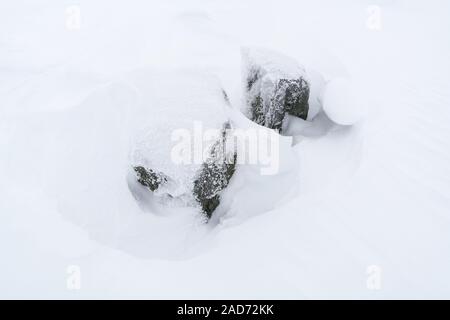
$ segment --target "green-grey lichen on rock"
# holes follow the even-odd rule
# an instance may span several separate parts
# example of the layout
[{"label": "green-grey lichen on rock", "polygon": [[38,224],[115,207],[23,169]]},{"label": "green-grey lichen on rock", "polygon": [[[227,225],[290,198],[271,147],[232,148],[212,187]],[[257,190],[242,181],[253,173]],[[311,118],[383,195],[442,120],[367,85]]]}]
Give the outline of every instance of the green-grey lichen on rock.
[{"label": "green-grey lichen on rock", "polygon": [[154,170],[144,168],[143,166],[135,166],[133,168],[136,173],[137,177],[137,181],[142,185],[146,187],[153,192],[157,190],[160,186],[168,182],[168,177],[162,173],[153,171]]},{"label": "green-grey lichen on rock", "polygon": [[245,88],[247,107],[246,113],[251,120],[261,125],[282,132],[283,120],[287,114],[306,120],[308,114],[309,106],[308,102],[310,93],[310,86],[305,74],[305,70],[294,60],[277,53],[271,51],[260,49],[248,49],[243,51],[243,57],[245,69]]},{"label": "green-grey lichen on rock", "polygon": [[198,203],[200,204],[202,211],[206,216],[209,219],[214,211],[220,203],[220,192],[227,187],[231,178],[235,171],[237,155],[235,150],[227,150],[229,145],[226,142],[233,137],[229,134],[230,127],[229,123],[226,123],[223,128],[221,137],[212,146],[209,152],[209,156],[203,164],[194,182],[193,190],[194,196]]},{"label": "green-grey lichen on rock", "polygon": [[301,78],[297,79],[279,79],[275,87],[275,92],[270,104],[270,108],[267,113],[266,125],[281,132],[282,123],[286,113],[300,118],[306,120],[308,113],[309,105],[308,107],[309,89],[308,83],[304,79]]}]

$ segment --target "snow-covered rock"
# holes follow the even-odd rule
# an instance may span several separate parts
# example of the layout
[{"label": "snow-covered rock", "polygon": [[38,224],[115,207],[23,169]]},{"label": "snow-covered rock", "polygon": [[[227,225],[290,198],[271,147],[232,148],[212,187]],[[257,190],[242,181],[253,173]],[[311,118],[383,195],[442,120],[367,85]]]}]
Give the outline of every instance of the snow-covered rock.
[{"label": "snow-covered rock", "polygon": [[137,177],[137,181],[142,185],[146,187],[151,191],[155,191],[166,185],[169,181],[170,178],[165,175],[162,173],[153,171],[152,169],[147,169],[141,166],[137,166],[133,168],[136,173]]},{"label": "snow-covered rock", "polygon": [[283,123],[286,113],[306,120],[308,116],[310,89],[310,84],[304,68],[293,59],[270,50],[258,48],[246,48],[242,49],[243,69],[243,77],[245,81],[245,108],[244,112],[252,121],[269,128],[274,129],[282,133]]},{"label": "snow-covered rock", "polygon": [[[129,76],[128,82],[140,92],[139,117],[136,121],[137,134],[135,135],[131,155],[131,163],[136,173],[136,181],[166,201],[173,199],[182,200],[184,204],[193,205],[197,202],[209,218],[219,202],[219,193],[226,186],[234,171],[225,170],[226,178],[222,169],[228,166],[217,153],[226,138],[220,134],[225,130],[223,126],[227,121],[227,111],[229,107],[226,95],[215,77],[206,74],[193,72],[144,72],[140,71]],[[130,187],[132,191],[136,188]]]}]

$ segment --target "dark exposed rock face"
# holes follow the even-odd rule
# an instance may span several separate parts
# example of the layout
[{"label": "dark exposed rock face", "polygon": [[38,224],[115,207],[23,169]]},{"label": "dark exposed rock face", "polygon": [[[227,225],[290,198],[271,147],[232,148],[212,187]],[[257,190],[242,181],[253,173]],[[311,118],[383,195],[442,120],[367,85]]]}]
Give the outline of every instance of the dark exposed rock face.
[{"label": "dark exposed rock face", "polygon": [[283,121],[286,114],[298,117],[304,120],[306,120],[308,113],[309,85],[304,79],[300,78],[298,79],[278,79],[274,85],[274,89],[269,98],[264,99],[261,92],[253,96],[249,101],[251,120],[259,124],[269,128],[274,129],[280,132],[282,128]]},{"label": "dark exposed rock face", "polygon": [[229,182],[235,171],[236,162],[237,156],[235,150],[226,150],[227,139],[231,139],[230,138],[226,129],[230,129],[230,125],[226,123],[222,132],[222,136],[212,147],[208,158],[203,164],[194,182],[193,192],[195,198],[200,205],[204,214],[209,219],[214,211],[220,203],[220,192],[227,187]]},{"label": "dark exposed rock face", "polygon": [[283,110],[289,114],[306,120],[309,108],[308,104],[309,92],[309,87],[307,83],[304,79],[300,78],[301,79],[280,79],[276,86],[274,97],[272,102],[275,107],[275,110]]},{"label": "dark exposed rock face", "polygon": [[158,173],[150,169],[147,169],[141,166],[135,166],[137,167],[133,167],[133,168],[137,175],[137,181],[142,185],[146,187],[150,190],[152,191],[156,191],[159,187],[160,186],[168,182],[169,178],[162,173]]},{"label": "dark exposed rock face", "polygon": [[[301,67],[291,60],[286,68],[284,61],[277,56],[272,60],[274,54],[270,53],[272,56],[267,59],[259,52],[255,56],[250,53],[244,56],[244,63],[247,67],[246,82],[246,93],[248,109],[247,114],[251,120],[261,125],[281,132],[285,115],[288,114],[306,120],[308,114],[309,106],[308,102],[310,93],[310,87],[308,82],[305,78]],[[300,70],[297,72],[291,72],[290,66],[294,70]],[[282,68],[289,69],[285,73]]]}]

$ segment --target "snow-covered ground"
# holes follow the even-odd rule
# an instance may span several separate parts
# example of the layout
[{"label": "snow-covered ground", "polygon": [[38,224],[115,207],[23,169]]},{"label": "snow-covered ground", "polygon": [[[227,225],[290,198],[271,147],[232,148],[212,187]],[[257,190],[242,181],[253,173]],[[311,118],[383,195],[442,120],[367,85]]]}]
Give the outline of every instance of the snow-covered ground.
[{"label": "snow-covered ground", "polygon": [[[427,298],[450,298],[450,60],[450,5],[448,1],[390,0],[318,0],[265,0],[87,1],[16,0],[0,2],[0,298]],[[203,225],[192,208],[169,207],[162,213],[142,212],[127,186],[130,153],[137,124],[144,124],[145,117],[163,117],[135,107],[145,105],[146,95],[129,81],[129,72],[174,72],[181,68],[217,74],[234,106],[242,102],[240,47],[254,45],[280,51],[329,78],[344,77],[355,94],[359,123],[323,135],[302,137],[293,148],[290,161],[296,161],[296,174],[274,182],[246,181],[247,202],[231,210],[229,216],[216,225]],[[332,111],[337,120],[352,118],[356,113],[339,102]],[[336,86],[326,97],[334,100]],[[272,182],[288,188],[268,187]]]}]

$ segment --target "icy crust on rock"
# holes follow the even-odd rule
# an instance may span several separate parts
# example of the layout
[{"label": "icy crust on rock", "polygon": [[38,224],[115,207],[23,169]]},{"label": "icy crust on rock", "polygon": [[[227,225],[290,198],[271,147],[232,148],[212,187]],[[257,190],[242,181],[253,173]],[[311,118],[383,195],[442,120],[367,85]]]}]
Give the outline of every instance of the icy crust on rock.
[{"label": "icy crust on rock", "polygon": [[[226,113],[228,106],[223,91],[217,78],[202,73],[192,72],[166,72],[140,71],[129,75],[128,82],[137,91],[139,98],[138,107],[140,116],[133,121],[135,132],[132,139],[131,164],[135,169],[141,167],[146,169],[147,173],[140,169],[139,177],[141,180],[143,175],[148,177],[150,172],[165,177],[160,185],[150,187],[157,194],[168,194],[173,197],[192,193],[193,182],[202,164],[200,153],[200,160],[196,159],[193,151],[198,139],[203,139],[202,134],[210,129],[212,134],[199,143],[206,150],[212,145],[217,138],[213,133],[219,132],[227,118]],[[174,153],[175,146],[181,146],[181,153]]]},{"label": "icy crust on rock", "polygon": [[310,82],[307,76],[305,68],[293,59],[282,54],[270,50],[259,48],[243,48],[242,53],[243,75],[245,90],[245,95],[244,112],[248,118],[257,123],[266,127],[282,131],[283,121],[286,114],[290,114],[306,120],[308,116],[308,109],[310,90]]}]

